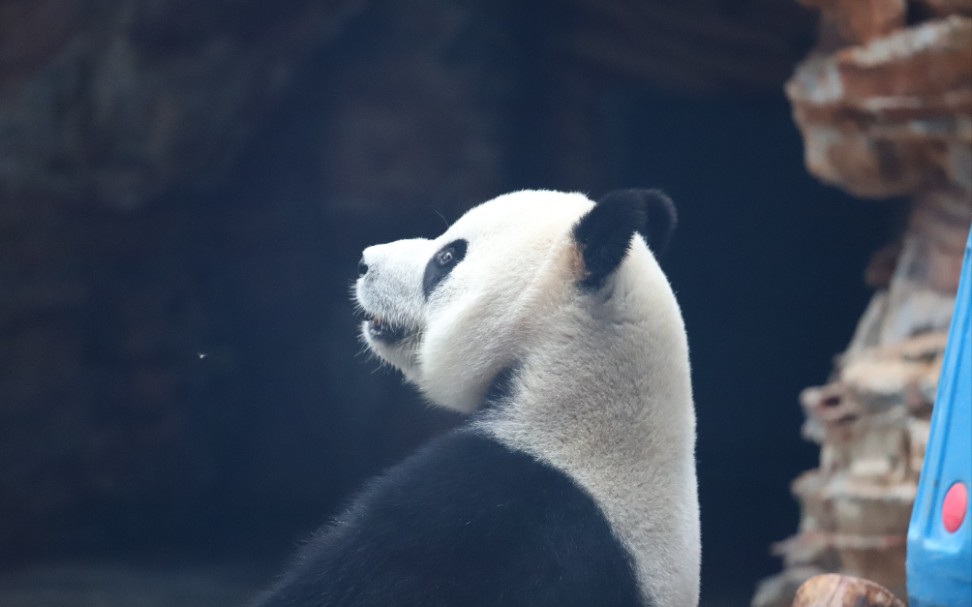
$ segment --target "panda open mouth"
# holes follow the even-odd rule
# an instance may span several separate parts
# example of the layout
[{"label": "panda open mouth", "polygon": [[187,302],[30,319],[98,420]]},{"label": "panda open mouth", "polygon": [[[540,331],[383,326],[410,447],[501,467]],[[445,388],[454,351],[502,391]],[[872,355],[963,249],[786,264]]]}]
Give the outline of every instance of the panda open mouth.
[{"label": "panda open mouth", "polygon": [[366,325],[369,336],[374,339],[388,343],[393,343],[401,341],[414,334],[416,330],[404,324],[396,323],[377,315],[368,314],[366,320]]}]

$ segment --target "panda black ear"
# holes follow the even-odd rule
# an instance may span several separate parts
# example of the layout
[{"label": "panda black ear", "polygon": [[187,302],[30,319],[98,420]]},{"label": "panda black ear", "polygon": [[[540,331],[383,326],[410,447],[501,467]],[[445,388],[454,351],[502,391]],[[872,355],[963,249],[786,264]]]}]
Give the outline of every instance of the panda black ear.
[{"label": "panda black ear", "polygon": [[642,233],[652,251],[659,252],[664,249],[674,228],[676,220],[674,204],[667,196],[658,190],[638,189],[613,191],[601,197],[594,208],[581,218],[573,229],[574,238],[582,255],[585,272],[580,284],[586,288],[599,288],[607,277],[618,267],[629,249],[634,232]]}]

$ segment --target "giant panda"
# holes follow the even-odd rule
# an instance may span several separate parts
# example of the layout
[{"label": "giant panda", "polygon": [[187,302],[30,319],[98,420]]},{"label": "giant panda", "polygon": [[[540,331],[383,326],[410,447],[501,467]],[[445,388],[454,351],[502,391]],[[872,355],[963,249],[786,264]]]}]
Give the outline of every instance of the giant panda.
[{"label": "giant panda", "polygon": [[694,448],[695,424],[686,332],[675,296],[652,252],[665,242],[675,221],[674,209],[668,197],[655,190],[624,190],[605,195],[596,203],[581,193],[521,191],[500,196],[469,210],[438,238],[401,240],[364,249],[354,296],[365,317],[360,331],[370,351],[397,369],[432,403],[468,414],[466,424],[432,442],[364,488],[346,511],[309,541],[275,586],[255,602],[258,607],[619,606],[692,607],[699,603],[700,535]]}]

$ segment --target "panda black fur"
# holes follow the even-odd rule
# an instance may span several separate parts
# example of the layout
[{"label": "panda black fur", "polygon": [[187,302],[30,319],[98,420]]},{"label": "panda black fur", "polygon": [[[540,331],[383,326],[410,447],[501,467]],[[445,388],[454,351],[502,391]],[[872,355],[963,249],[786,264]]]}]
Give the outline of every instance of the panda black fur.
[{"label": "panda black fur", "polygon": [[690,607],[698,603],[700,550],[694,452],[695,423],[684,325],[668,282],[638,231],[654,246],[666,240],[675,221],[671,201],[654,190],[628,190],[609,194],[596,205],[581,194],[526,190],[496,198],[469,211],[438,238],[399,241],[365,249],[355,299],[367,316],[362,333],[372,352],[396,367],[434,403],[472,414],[467,425],[434,441],[369,484],[346,512],[311,539],[276,585],[255,603],[255,607],[501,606],[629,606]]}]

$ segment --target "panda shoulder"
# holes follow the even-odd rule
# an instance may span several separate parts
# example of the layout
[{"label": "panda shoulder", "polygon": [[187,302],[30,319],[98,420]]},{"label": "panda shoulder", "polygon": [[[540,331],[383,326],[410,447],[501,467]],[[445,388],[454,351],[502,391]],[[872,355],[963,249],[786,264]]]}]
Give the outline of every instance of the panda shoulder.
[{"label": "panda shoulder", "polygon": [[[503,604],[545,604],[553,597],[557,605],[637,605],[640,601],[632,561],[593,499],[568,476],[528,455],[468,429],[442,436],[367,485],[340,518],[307,543],[271,597],[291,601],[258,603],[262,607],[320,604],[300,602],[302,597],[326,597],[325,603],[352,606],[399,604],[397,597],[408,596],[417,604],[496,604],[497,596],[512,597]],[[538,601],[538,591],[547,598]]]}]

